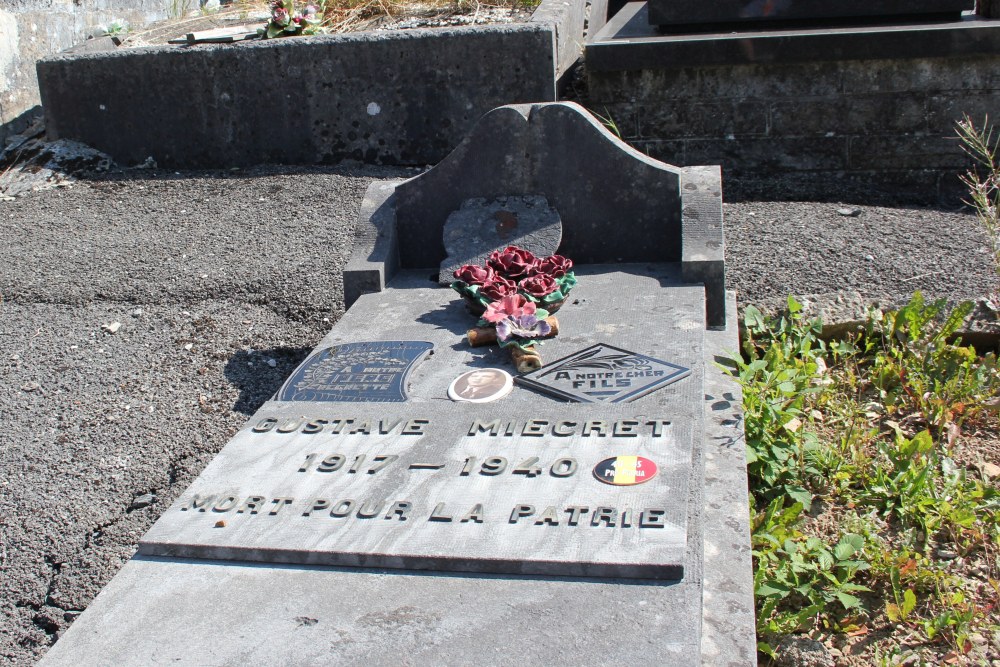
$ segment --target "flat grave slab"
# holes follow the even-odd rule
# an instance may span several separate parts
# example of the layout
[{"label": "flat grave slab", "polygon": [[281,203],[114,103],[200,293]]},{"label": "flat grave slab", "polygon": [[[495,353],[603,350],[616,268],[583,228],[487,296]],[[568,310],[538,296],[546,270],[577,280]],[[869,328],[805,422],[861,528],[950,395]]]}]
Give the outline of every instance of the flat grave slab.
[{"label": "flat grave slab", "polygon": [[[408,371],[405,403],[391,402],[363,387],[357,390],[371,402],[269,401],[142,539],[141,554],[289,563],[529,574],[676,579],[683,577],[688,549],[690,504],[699,498],[690,481],[697,467],[692,444],[701,427],[701,370],[704,300],[702,287],[680,286],[675,265],[626,265],[582,267],[573,303],[559,312],[563,334],[542,346],[543,355],[551,361],[598,343],[611,343],[695,370],[692,375],[628,403],[572,403],[519,385],[500,402],[480,404],[451,402],[446,389],[456,376],[472,368],[510,366],[503,350],[468,348],[460,336],[473,321],[455,292],[432,285],[424,272],[401,274],[379,298],[364,298],[352,307],[316,352],[373,337],[371,322],[378,320],[377,337],[390,349],[434,346],[435,351]],[[608,372],[581,372],[579,383],[643,382],[634,369]],[[384,359],[368,370],[351,362],[345,381],[382,383],[381,374],[358,371],[384,369]],[[628,483],[607,483],[607,471],[615,466],[633,470]],[[284,398],[309,370],[309,360],[291,378],[277,398]]]},{"label": "flat grave slab", "polygon": [[[739,418],[739,388],[709,365],[702,407],[708,417],[697,445],[706,451],[705,495],[701,517],[704,524],[704,590],[695,571],[680,582],[645,580],[606,580],[279,565],[137,556],[131,559],[41,661],[42,667],[112,664],[124,667],[174,664],[251,665],[399,665],[401,655],[412,665],[466,664],[473,656],[489,664],[504,665],[658,664],[676,667],[756,664],[747,516],[732,511],[747,506],[745,468]],[[727,331],[706,331],[706,361],[737,348],[734,299]]]}]

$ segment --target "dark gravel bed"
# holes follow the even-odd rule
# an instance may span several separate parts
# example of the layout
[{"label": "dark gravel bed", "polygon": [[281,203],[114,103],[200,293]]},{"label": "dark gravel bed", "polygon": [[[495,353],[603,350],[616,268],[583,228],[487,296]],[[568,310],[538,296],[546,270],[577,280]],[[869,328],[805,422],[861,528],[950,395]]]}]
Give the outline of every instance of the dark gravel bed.
[{"label": "dark gravel bed", "polygon": [[[0,203],[0,419],[0,662],[23,666],[35,662],[132,554],[138,538],[325,333],[343,309],[339,272],[364,190],[371,179],[412,175],[411,171],[368,168],[317,170],[264,169],[186,174],[133,171]],[[996,285],[982,233],[970,214],[919,208],[864,207],[856,218],[841,216],[836,210],[852,204],[743,202],[726,205],[729,281],[745,303],[780,296],[854,289],[873,299],[901,300],[918,288],[933,296],[978,297]]]},{"label": "dark gravel bed", "polygon": [[[870,301],[897,305],[918,289],[926,296],[973,300],[988,295],[997,285],[997,277],[983,229],[972,212],[914,207],[865,206],[848,203],[776,202],[743,202],[724,205],[728,287],[736,290],[742,304],[787,296],[854,290]],[[837,211],[850,211],[856,215],[843,215]]]}]

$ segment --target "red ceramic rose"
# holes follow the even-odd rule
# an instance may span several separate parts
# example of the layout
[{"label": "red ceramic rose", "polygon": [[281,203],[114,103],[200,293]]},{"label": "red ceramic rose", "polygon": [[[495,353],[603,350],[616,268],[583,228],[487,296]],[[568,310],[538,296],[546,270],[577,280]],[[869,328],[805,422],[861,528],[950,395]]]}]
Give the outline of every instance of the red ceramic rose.
[{"label": "red ceramic rose", "polygon": [[491,301],[500,301],[503,297],[516,294],[518,290],[517,284],[498,275],[494,274],[494,278],[480,287],[479,294]]},{"label": "red ceramic rose", "polygon": [[488,260],[488,265],[498,272],[509,278],[516,279],[527,276],[537,260],[531,252],[514,246],[509,246],[503,250],[492,252]]},{"label": "red ceramic rose", "polygon": [[555,291],[558,286],[555,279],[551,275],[545,274],[535,274],[523,280],[519,285],[519,289],[523,292],[531,296],[539,299]]},{"label": "red ceramic rose", "polygon": [[552,255],[548,257],[537,259],[530,272],[531,275],[545,274],[554,278],[560,278],[573,269],[573,261],[560,255]]},{"label": "red ceramic rose", "polygon": [[469,285],[484,285],[494,280],[496,276],[492,268],[488,266],[484,267],[475,265],[464,265],[454,272],[454,277],[458,280],[462,281]]}]

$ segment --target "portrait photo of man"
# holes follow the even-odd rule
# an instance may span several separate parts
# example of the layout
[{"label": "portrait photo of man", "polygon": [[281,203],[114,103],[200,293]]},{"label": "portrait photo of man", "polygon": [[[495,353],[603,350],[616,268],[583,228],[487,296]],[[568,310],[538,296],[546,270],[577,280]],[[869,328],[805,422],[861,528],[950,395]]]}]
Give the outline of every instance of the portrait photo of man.
[{"label": "portrait photo of man", "polygon": [[486,368],[473,370],[461,375],[453,381],[448,391],[448,395],[452,400],[470,402],[489,402],[506,396],[511,390],[513,386],[513,378],[503,369]]}]

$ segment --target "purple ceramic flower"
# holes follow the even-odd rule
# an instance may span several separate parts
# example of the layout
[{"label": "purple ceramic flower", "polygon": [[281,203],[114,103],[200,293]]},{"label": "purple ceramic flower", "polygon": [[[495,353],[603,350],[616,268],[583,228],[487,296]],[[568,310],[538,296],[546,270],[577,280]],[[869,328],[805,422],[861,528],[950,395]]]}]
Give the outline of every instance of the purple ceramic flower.
[{"label": "purple ceramic flower", "polygon": [[513,317],[509,317],[497,323],[496,328],[498,338],[501,342],[505,342],[512,337],[529,339],[547,336],[551,331],[551,326],[544,320],[539,320],[533,312]]}]

